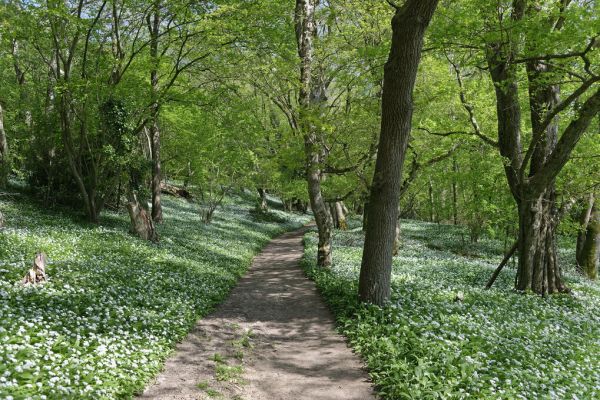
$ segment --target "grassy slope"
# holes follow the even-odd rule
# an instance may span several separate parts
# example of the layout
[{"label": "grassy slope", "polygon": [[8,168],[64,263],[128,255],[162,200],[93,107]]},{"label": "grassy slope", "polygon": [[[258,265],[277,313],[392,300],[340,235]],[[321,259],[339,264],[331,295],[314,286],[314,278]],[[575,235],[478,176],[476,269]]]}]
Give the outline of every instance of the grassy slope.
[{"label": "grassy slope", "polygon": [[[161,242],[157,246],[137,239],[127,233],[127,216],[107,213],[100,227],[74,220],[65,213],[45,212],[25,197],[19,196],[12,199],[0,201],[0,208],[7,220],[7,228],[0,231],[0,398],[112,398],[129,397],[141,388],[159,370],[174,344],[186,334],[198,318],[204,315],[223,299],[249,265],[252,258],[272,236],[300,225],[306,218],[279,213],[286,223],[258,222],[247,212],[254,204],[238,199],[229,199],[224,210],[218,210],[213,225],[201,224],[196,207],[182,200],[164,199],[166,222],[159,227]],[[29,267],[36,251],[46,251],[51,263],[48,269],[50,282],[40,287],[23,287],[17,283]]]},{"label": "grassy slope", "polygon": [[[351,344],[366,360],[372,377],[384,399],[460,399],[464,398],[507,399],[587,399],[600,398],[600,286],[568,273],[569,285],[575,290],[575,296],[553,296],[546,298],[519,295],[511,291],[514,269],[505,270],[491,291],[481,289],[502,257],[502,244],[487,239],[473,248],[463,244],[461,228],[406,221],[403,225],[404,242],[400,254],[393,262],[393,302],[383,309],[358,305],[356,300],[357,280],[361,260],[362,231],[336,232],[334,255],[334,266],[331,272],[318,271],[314,269],[316,235],[310,234],[306,236],[307,248],[304,262],[309,274],[316,282],[337,316],[341,331],[348,337]],[[464,301],[454,301],[458,292],[464,293]],[[565,261],[571,252],[561,251],[562,257]]]}]

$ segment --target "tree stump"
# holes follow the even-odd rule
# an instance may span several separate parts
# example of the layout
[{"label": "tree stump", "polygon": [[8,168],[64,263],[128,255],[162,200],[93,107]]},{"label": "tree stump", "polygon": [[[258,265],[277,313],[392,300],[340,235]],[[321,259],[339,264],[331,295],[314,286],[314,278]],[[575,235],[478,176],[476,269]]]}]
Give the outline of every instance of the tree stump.
[{"label": "tree stump", "polygon": [[136,194],[130,192],[129,196],[129,200],[127,207],[130,216],[131,226],[131,231],[139,237],[145,240],[156,242],[158,241],[158,236],[153,222],[148,211],[138,200]]},{"label": "tree stump", "polygon": [[22,282],[23,285],[33,285],[45,282],[47,278],[45,271],[47,260],[45,253],[41,252],[36,254],[33,264],[33,266],[27,273],[23,279]]}]

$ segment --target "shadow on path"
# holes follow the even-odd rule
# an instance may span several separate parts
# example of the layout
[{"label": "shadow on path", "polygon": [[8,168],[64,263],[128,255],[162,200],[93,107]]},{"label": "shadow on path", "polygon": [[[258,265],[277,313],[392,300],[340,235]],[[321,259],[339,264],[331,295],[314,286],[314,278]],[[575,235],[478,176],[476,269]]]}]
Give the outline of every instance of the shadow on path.
[{"label": "shadow on path", "polygon": [[[270,242],[255,259],[247,275],[243,277],[228,299],[215,312],[201,320],[167,362],[164,370],[139,398],[146,399],[203,399],[216,398],[243,400],[368,400],[376,398],[360,361],[345,344],[344,338],[335,332],[333,318],[318,294],[313,282],[306,278],[298,265],[303,253],[302,238],[307,228],[298,231],[282,235]],[[215,372],[217,365],[229,367],[242,366],[241,375],[219,380]]]}]

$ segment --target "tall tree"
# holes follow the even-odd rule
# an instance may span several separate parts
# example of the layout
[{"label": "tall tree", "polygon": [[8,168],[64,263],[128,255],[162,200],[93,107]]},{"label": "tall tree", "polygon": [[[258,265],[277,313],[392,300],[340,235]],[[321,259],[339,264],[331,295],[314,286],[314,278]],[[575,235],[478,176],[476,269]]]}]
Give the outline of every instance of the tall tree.
[{"label": "tall tree", "polygon": [[158,97],[159,93],[159,42],[161,22],[161,0],[154,0],[151,13],[147,17],[147,21],[150,38],[150,54],[152,67],[150,73],[151,109],[150,111],[151,115],[149,120],[152,155],[152,180],[151,184],[152,200],[152,219],[156,222],[161,222],[163,218],[162,214],[161,195],[161,166],[160,151],[161,143],[159,121],[160,105]]},{"label": "tall tree", "polygon": [[[519,58],[518,49],[523,47],[525,37],[510,28],[503,28],[505,36],[499,40],[488,43],[487,60],[491,78],[495,85],[498,122],[499,151],[505,159],[505,171],[511,191],[518,207],[519,225],[518,266],[516,284],[516,289],[523,291],[530,290],[539,294],[555,293],[568,290],[563,281],[557,260],[555,238],[556,225],[554,183],[557,176],[569,159],[571,153],[600,109],[600,89],[596,90],[580,107],[575,118],[569,123],[559,138],[556,117],[600,78],[594,75],[584,80],[583,84],[561,103],[558,98],[558,87],[547,83],[547,63],[540,63],[548,57],[535,56],[525,61],[529,82],[530,108],[532,119],[532,139],[525,150],[523,144],[521,104],[519,100],[519,64],[523,62]],[[514,24],[524,19],[528,5],[526,0],[515,0],[511,7],[510,18]],[[504,18],[499,11],[500,19]]]},{"label": "tall tree", "polygon": [[382,305],[389,299],[391,290],[390,284],[392,257],[397,225],[399,196],[401,187],[402,168],[411,130],[412,118],[412,95],[421,55],[425,32],[438,4],[438,0],[409,0],[402,6],[394,6],[396,10],[392,20],[392,43],[389,57],[384,69],[384,81],[382,99],[382,112],[381,129],[378,152],[370,194],[368,218],[359,284],[359,296],[362,301]]},{"label": "tall tree", "polygon": [[316,0],[297,0],[295,11],[295,25],[298,53],[301,61],[300,68],[300,91],[298,100],[300,108],[300,117],[299,128],[304,140],[306,163],[306,177],[308,188],[309,199],[318,229],[319,238],[317,258],[317,264],[322,267],[330,266],[332,262],[332,237],[333,223],[321,190],[321,181],[323,174],[321,166],[323,154],[322,144],[315,124],[312,119],[326,99],[326,88],[321,80],[317,79],[314,69],[314,42],[317,31],[317,25],[315,20]]}]

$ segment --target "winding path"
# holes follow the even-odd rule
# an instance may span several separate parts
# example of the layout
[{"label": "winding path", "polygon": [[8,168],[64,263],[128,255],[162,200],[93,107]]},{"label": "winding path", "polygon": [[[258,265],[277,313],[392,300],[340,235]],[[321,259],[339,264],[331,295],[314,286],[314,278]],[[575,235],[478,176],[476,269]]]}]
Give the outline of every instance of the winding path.
[{"label": "winding path", "polygon": [[376,398],[360,361],[345,344],[344,338],[335,332],[333,318],[317,292],[313,282],[305,277],[298,264],[303,254],[302,237],[307,227],[297,231],[285,234],[271,241],[255,259],[247,275],[241,280],[228,299],[215,312],[201,320],[167,362],[164,370],[139,398],[146,399],[206,399],[263,400],[371,400]]}]

